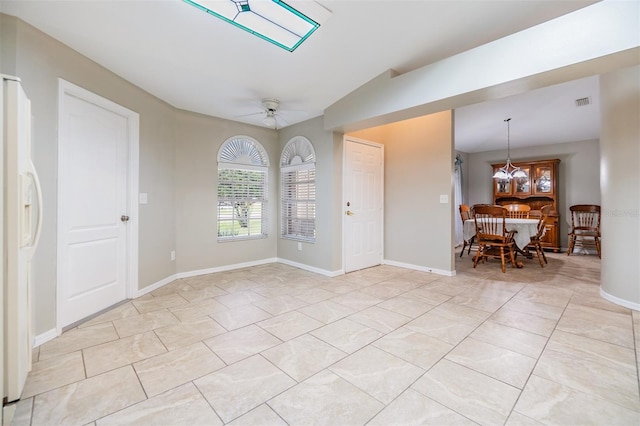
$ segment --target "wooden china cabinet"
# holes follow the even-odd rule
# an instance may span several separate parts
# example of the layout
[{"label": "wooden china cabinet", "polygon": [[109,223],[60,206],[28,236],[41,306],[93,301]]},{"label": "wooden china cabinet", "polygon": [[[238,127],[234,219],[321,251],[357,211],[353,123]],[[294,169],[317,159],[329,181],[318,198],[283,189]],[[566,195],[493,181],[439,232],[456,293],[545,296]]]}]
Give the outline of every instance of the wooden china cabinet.
[{"label": "wooden china cabinet", "polygon": [[[494,204],[500,205],[513,204],[526,204],[531,206],[530,218],[540,218],[540,208],[549,204],[553,206],[552,211],[545,223],[546,230],[542,240],[542,247],[556,252],[560,252],[559,233],[559,218],[557,201],[558,195],[558,173],[559,159],[551,159],[538,161],[514,162],[514,166],[518,167],[526,173],[526,177],[508,180],[494,179],[494,188],[493,192]],[[504,166],[504,162],[497,164],[492,164],[494,174],[499,169]]]}]

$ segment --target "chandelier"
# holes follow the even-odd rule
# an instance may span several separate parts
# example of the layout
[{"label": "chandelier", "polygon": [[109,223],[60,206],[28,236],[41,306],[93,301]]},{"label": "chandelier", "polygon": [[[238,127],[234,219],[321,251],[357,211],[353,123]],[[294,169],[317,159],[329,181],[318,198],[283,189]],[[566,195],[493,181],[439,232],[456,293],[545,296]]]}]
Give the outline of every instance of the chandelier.
[{"label": "chandelier", "polygon": [[493,178],[504,180],[510,180],[514,178],[522,178],[527,177],[526,173],[518,167],[514,166],[511,162],[510,157],[510,123],[511,117],[504,120],[507,124],[507,158],[505,166],[501,167],[493,176]]}]

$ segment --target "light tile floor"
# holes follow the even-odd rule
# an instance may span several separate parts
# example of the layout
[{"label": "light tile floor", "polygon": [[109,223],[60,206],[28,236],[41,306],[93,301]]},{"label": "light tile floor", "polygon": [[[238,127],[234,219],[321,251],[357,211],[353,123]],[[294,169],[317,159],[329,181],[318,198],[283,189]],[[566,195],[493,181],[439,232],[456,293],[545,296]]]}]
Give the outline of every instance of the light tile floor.
[{"label": "light tile floor", "polygon": [[599,296],[600,261],[596,256],[549,254],[549,264],[542,270],[536,260],[524,260],[524,268],[501,271],[495,260],[473,269],[470,257],[456,258],[457,276],[446,277],[383,265],[332,279],[277,263],[179,280],[86,322],[35,350],[33,365],[13,425],[224,425],[380,425],[455,424],[510,425],[640,425],[639,377],[640,313],[609,303]]}]

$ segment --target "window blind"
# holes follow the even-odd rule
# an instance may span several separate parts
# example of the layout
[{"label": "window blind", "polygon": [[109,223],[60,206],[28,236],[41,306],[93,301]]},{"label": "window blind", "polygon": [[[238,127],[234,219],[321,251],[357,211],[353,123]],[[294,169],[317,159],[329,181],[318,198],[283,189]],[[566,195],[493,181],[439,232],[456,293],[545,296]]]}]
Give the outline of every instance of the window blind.
[{"label": "window blind", "polygon": [[312,163],[305,168],[297,168],[288,171],[285,169],[281,170],[281,233],[282,237],[306,241],[315,241],[316,233],[316,201],[315,168]]}]

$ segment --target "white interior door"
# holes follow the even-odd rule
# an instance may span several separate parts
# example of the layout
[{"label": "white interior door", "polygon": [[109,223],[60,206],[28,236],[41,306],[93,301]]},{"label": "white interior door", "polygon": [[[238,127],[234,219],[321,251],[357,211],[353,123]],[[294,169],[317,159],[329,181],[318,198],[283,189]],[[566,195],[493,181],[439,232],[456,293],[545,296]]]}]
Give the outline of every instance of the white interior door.
[{"label": "white interior door", "polygon": [[345,259],[345,273],[381,264],[383,253],[383,146],[371,142],[349,138],[344,139],[344,189],[343,208],[345,213],[344,218],[344,230],[343,235]]},{"label": "white interior door", "polygon": [[61,83],[58,209],[59,232],[58,275],[58,325],[59,329],[96,313],[125,299],[131,292],[133,259],[138,257],[134,246],[129,241],[138,234],[129,218],[135,218],[131,181],[138,178],[131,173],[131,143],[137,144],[137,114],[65,82]]}]

